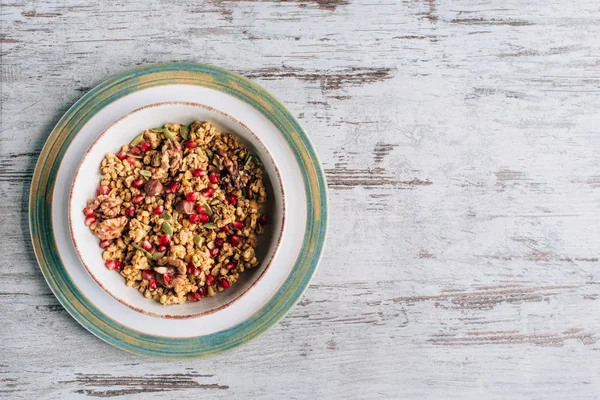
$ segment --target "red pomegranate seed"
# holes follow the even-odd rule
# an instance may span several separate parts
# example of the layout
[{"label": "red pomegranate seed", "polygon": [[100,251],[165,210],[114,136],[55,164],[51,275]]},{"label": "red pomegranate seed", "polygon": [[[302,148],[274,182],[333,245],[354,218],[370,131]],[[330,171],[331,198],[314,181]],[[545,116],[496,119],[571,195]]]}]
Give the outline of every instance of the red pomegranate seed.
[{"label": "red pomegranate seed", "polygon": [[159,245],[166,246],[170,243],[170,235],[168,234],[164,234],[159,237]]},{"label": "red pomegranate seed", "polygon": [[121,261],[116,259],[110,259],[112,260],[107,260],[105,263],[106,268],[110,270],[114,270],[121,271],[123,266]]},{"label": "red pomegranate seed", "polygon": [[127,157],[127,162],[132,165],[135,165],[137,161],[136,157],[130,156]]},{"label": "red pomegranate seed", "polygon": [[138,156],[141,154],[141,150],[137,147],[133,147],[130,151],[131,154]]},{"label": "red pomegranate seed", "polygon": [[148,283],[148,287],[151,289],[156,289],[158,287],[156,279],[152,278],[153,279],[150,279]]},{"label": "red pomegranate seed", "polygon": [[228,202],[232,205],[236,205],[237,203],[237,196],[230,194],[231,195],[227,195],[226,198],[227,202]]},{"label": "red pomegranate seed", "polygon": [[206,213],[206,209],[202,206],[200,205],[195,208],[198,214],[204,214]]},{"label": "red pomegranate seed", "polygon": [[132,202],[134,204],[139,204],[144,200],[144,196],[142,195],[137,195],[133,197]]},{"label": "red pomegranate seed", "polygon": [[85,216],[89,216],[94,215],[94,210],[92,208],[88,207],[87,207],[83,209],[83,212]]},{"label": "red pomegranate seed", "polygon": [[211,173],[209,176],[209,179],[210,183],[215,184],[217,184],[219,181],[219,175],[215,173]]},{"label": "red pomegranate seed", "polygon": [[166,246],[164,245],[160,245],[157,249],[158,252],[162,252],[161,253],[166,251]]},{"label": "red pomegranate seed", "polygon": [[201,299],[201,295],[197,292],[193,293],[192,292],[189,296],[189,299],[192,301],[200,301]]},{"label": "red pomegranate seed", "polygon": [[196,142],[192,141],[187,141],[185,144],[185,145],[188,149],[192,149],[196,147],[197,146]]},{"label": "red pomegranate seed", "polygon": [[159,215],[163,213],[164,211],[164,206],[162,205],[160,205],[156,207],[153,211],[153,213]]},{"label": "red pomegranate seed", "polygon": [[105,185],[101,185],[98,189],[98,193],[101,195],[106,195],[110,192],[110,188],[109,187]]},{"label": "red pomegranate seed", "polygon": [[147,269],[142,271],[142,277],[144,280],[148,280],[148,281],[154,278],[154,274],[151,269]]},{"label": "red pomegranate seed", "polygon": [[231,270],[235,269],[236,265],[232,262],[228,263],[225,266],[226,269],[231,271]]},{"label": "red pomegranate seed", "polygon": [[220,238],[216,238],[214,241],[216,247],[220,248],[222,247],[224,243],[224,239]]},{"label": "red pomegranate seed", "polygon": [[171,277],[169,274],[165,274],[163,277],[164,280],[166,284],[169,284],[170,283],[172,278]]},{"label": "red pomegranate seed", "polygon": [[143,141],[138,144],[138,148],[143,152],[145,152],[149,150],[150,148],[150,144],[148,142],[144,141]]},{"label": "red pomegranate seed", "polygon": [[209,275],[207,276],[206,277],[206,284],[210,286],[211,285],[215,282],[214,281],[215,277],[213,275]]},{"label": "red pomegranate seed", "polygon": [[263,225],[267,223],[267,216],[268,215],[265,214],[261,215],[259,219],[259,223]]},{"label": "red pomegranate seed", "polygon": [[127,153],[124,151],[122,151],[117,154],[117,159],[118,157],[121,161],[126,159],[127,157]]},{"label": "red pomegranate seed", "polygon": [[235,221],[234,224],[233,224],[236,229],[242,229],[244,227],[244,223],[241,221]]},{"label": "red pomegranate seed", "polygon": [[190,202],[195,202],[198,198],[198,193],[194,192],[191,192],[186,195],[186,200]]},{"label": "red pomegranate seed", "polygon": [[201,177],[206,176],[207,172],[204,170],[199,168],[192,170],[192,175],[195,177]]},{"label": "red pomegranate seed", "polygon": [[200,214],[190,214],[188,217],[191,223],[196,224],[200,223]]},{"label": "red pomegranate seed", "polygon": [[241,243],[241,237],[237,235],[232,235],[229,239],[230,244],[235,247]]},{"label": "red pomegranate seed", "polygon": [[205,188],[202,192],[202,194],[206,197],[212,197],[214,193],[214,189],[210,188]]},{"label": "red pomegranate seed", "polygon": [[176,193],[179,188],[180,184],[177,182],[172,182],[168,184],[167,183],[166,189],[167,193]]},{"label": "red pomegranate seed", "polygon": [[216,257],[218,254],[219,253],[219,249],[218,248],[214,248],[210,250],[210,256],[212,257]]},{"label": "red pomegranate seed", "polygon": [[147,251],[149,251],[151,250],[153,246],[152,245],[148,240],[145,240],[141,242],[141,247]]},{"label": "red pomegranate seed", "polygon": [[192,265],[194,264],[189,263],[187,267],[187,274],[193,275],[194,274],[194,270],[197,269]]},{"label": "red pomegranate seed", "polygon": [[194,268],[193,273],[194,277],[195,275],[196,277],[200,275],[201,271],[199,268]]},{"label": "red pomegranate seed", "polygon": [[132,205],[131,207],[127,208],[125,213],[127,217],[132,218],[135,216],[135,209]]},{"label": "red pomegranate seed", "polygon": [[85,218],[85,225],[88,226],[89,226],[95,223],[96,221],[96,217],[94,216],[89,216]]},{"label": "red pomegranate seed", "polygon": [[136,188],[140,188],[141,187],[145,184],[145,180],[141,177],[134,180],[131,185]]},{"label": "red pomegranate seed", "polygon": [[202,223],[205,223],[209,221],[210,219],[210,217],[206,214],[199,214],[199,218]]},{"label": "red pomegranate seed", "polygon": [[110,246],[111,242],[108,240],[102,240],[99,244],[100,247],[104,249],[105,249]]},{"label": "red pomegranate seed", "polygon": [[198,289],[197,293],[202,297],[206,297],[207,293],[205,288],[203,287],[202,287]]},{"label": "red pomegranate seed", "polygon": [[221,278],[219,281],[219,285],[224,289],[228,289],[230,287],[230,283],[224,278]]},{"label": "red pomegranate seed", "polygon": [[222,232],[228,233],[230,232],[230,228],[229,225],[225,225],[219,230]]}]

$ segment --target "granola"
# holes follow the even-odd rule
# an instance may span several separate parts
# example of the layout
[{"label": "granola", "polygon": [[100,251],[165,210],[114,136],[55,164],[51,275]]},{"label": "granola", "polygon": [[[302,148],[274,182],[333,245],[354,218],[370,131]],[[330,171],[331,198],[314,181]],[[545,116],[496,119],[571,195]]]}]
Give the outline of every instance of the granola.
[{"label": "granola", "polygon": [[196,301],[227,289],[239,279],[239,274],[260,264],[255,251],[267,215],[260,211],[266,200],[261,161],[239,143],[235,136],[221,133],[209,122],[196,121],[189,126],[178,124],[167,124],[163,127],[147,130],[135,137],[129,145],[124,145],[117,154],[107,154],[101,162],[102,177],[96,197],[89,200],[84,210],[85,222],[100,241],[106,268],[120,272],[127,286],[135,288],[147,298],[166,304],[181,304],[187,301]]}]

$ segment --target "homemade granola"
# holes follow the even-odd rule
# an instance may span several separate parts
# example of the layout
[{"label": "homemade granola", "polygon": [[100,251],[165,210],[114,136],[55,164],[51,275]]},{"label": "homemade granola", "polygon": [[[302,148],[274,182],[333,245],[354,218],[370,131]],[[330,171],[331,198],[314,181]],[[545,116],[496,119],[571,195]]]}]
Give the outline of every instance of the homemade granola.
[{"label": "homemade granola", "polygon": [[151,298],[163,304],[181,304],[187,300],[197,301],[206,296],[213,296],[238,280],[240,273],[259,264],[255,251],[257,244],[257,235],[262,234],[267,215],[259,212],[266,199],[266,193],[262,178],[262,166],[259,159],[251,154],[231,135],[222,134],[209,122],[196,121],[190,125],[168,124],[161,128],[147,130],[137,136],[117,154],[107,154],[101,162],[102,179],[95,198],[89,200],[84,211],[85,223],[99,239],[106,268],[117,271],[125,278],[126,285],[135,288],[147,298]]}]

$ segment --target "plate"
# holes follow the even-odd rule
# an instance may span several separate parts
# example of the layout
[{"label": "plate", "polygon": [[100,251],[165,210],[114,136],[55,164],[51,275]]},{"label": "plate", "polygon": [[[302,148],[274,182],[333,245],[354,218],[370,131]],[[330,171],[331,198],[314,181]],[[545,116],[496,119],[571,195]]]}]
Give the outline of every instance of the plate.
[{"label": "plate", "polygon": [[[327,224],[327,200],[325,178],[315,151],[306,133],[283,105],[261,87],[240,75],[211,66],[186,63],[169,63],[142,67],[111,78],[86,94],[63,116],[50,135],[40,155],[32,181],[29,210],[30,229],[35,253],[42,272],[50,287],[63,306],[81,325],[100,338],[117,347],[137,354],[174,359],[206,357],[237,347],[263,334],[287,313],[301,297],[316,269],[323,250]],[[156,103],[195,103],[233,117],[254,132],[271,155],[281,175],[281,183],[286,194],[284,233],[270,265],[252,287],[227,306],[210,313],[201,312],[191,318],[166,318],[137,311],[121,303],[98,285],[83,266],[72,243],[68,223],[69,193],[77,168],[87,151],[100,135],[118,120],[136,110]]]}]

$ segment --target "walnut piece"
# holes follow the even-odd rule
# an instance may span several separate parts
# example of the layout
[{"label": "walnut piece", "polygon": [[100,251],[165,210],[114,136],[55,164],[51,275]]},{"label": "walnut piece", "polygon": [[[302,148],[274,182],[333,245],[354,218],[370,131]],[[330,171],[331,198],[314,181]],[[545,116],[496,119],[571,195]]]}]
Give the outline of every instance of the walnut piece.
[{"label": "walnut piece", "polygon": [[124,216],[120,217],[108,219],[96,224],[95,235],[102,240],[111,240],[117,238],[121,236],[124,229],[127,225],[128,221],[127,217]]},{"label": "walnut piece", "polygon": [[113,218],[120,214],[121,208],[122,200],[104,195],[99,195],[97,199],[98,199],[99,203],[99,209],[106,217]]},{"label": "walnut piece", "polygon": [[180,143],[176,141],[169,141],[163,148],[161,163],[162,168],[176,170],[180,168],[182,163],[183,158],[183,154]]},{"label": "walnut piece", "polygon": [[145,193],[150,196],[155,196],[160,194],[163,190],[163,186],[159,180],[157,179],[150,179],[145,183],[144,188]]}]

